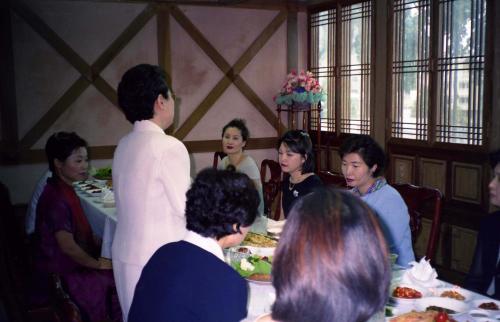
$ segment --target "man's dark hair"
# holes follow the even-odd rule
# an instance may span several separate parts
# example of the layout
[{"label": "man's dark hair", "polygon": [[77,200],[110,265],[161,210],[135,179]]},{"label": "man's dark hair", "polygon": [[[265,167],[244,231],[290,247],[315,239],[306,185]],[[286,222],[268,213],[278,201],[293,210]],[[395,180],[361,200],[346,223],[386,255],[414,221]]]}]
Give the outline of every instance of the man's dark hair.
[{"label": "man's dark hair", "polygon": [[160,67],[147,64],[140,64],[128,70],[123,76],[118,86],[118,104],[123,111],[126,117],[132,124],[136,121],[148,120],[154,117],[154,103],[160,94],[168,100],[170,91],[166,83],[166,74]]}]

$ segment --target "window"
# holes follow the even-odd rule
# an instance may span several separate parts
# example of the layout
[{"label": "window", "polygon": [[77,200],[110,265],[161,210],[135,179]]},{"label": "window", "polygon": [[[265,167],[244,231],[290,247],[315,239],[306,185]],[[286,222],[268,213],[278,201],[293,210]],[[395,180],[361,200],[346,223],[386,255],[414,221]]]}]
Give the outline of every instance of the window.
[{"label": "window", "polygon": [[[317,77],[328,96],[322,107],[321,118],[321,130],[330,132],[345,133],[370,133],[370,99],[372,12],[371,1],[367,1],[345,6],[338,4],[335,8],[314,13],[310,17],[311,53],[310,69]],[[312,127],[314,130],[316,122],[313,114]]]},{"label": "window", "polygon": [[392,81],[391,112],[392,121],[391,132],[392,137],[436,142],[478,145],[483,145],[483,108],[486,13],[486,0],[394,0],[393,15]]}]

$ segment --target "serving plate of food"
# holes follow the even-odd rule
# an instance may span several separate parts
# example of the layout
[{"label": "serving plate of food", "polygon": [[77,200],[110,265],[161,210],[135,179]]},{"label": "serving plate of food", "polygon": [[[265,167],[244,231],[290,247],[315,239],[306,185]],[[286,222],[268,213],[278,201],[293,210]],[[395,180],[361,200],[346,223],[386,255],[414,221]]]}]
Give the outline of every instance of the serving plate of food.
[{"label": "serving plate of food", "polygon": [[274,239],[270,237],[265,235],[252,232],[248,232],[245,238],[241,244],[242,246],[246,246],[262,248],[267,248],[274,249],[277,245],[277,241]]},{"label": "serving plate of food", "polygon": [[234,247],[229,250],[229,257],[231,266],[244,278],[251,282],[263,284],[270,284],[271,282],[272,256],[258,255],[260,254],[253,253],[250,247],[244,246],[246,247]]},{"label": "serving plate of food", "polygon": [[455,322],[455,320],[446,313],[441,311],[430,310],[422,311],[411,311],[389,319],[390,322]]},{"label": "serving plate of food", "polygon": [[428,294],[426,290],[422,288],[413,285],[407,284],[398,284],[391,288],[391,294],[390,298],[392,302],[399,304],[407,305],[412,304],[418,299],[422,298]]},{"label": "serving plate of food", "polygon": [[450,315],[454,315],[466,312],[469,310],[469,305],[465,301],[447,297],[425,297],[415,301],[415,308],[420,311],[432,310],[437,311],[443,311]]},{"label": "serving plate of food", "polygon": [[475,309],[481,309],[486,310],[500,314],[500,301],[498,301],[493,299],[483,298],[485,299],[480,299],[472,301],[472,307]]},{"label": "serving plate of food", "polygon": [[474,297],[473,293],[469,291],[459,287],[440,287],[442,288],[437,288],[432,291],[436,296],[450,298],[461,301],[470,301]]},{"label": "serving plate of food", "polygon": [[107,166],[109,167],[105,167],[97,169],[95,173],[91,176],[94,176],[92,177],[98,180],[104,181],[112,179],[112,171],[111,167]]}]

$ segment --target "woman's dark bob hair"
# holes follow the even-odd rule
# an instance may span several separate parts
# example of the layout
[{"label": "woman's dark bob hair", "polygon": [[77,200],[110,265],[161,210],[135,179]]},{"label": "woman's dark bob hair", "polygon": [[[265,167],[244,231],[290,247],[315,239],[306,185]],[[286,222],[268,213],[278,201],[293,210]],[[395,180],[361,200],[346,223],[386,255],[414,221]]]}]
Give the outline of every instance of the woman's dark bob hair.
[{"label": "woman's dark bob hair", "polygon": [[377,167],[373,174],[373,177],[377,177],[382,175],[384,171],[386,164],[386,157],[384,152],[380,145],[372,138],[367,135],[359,135],[355,134],[348,137],[341,145],[339,149],[339,154],[341,159],[343,159],[345,155],[352,153],[357,153],[363,160],[370,169],[375,165],[377,165]]},{"label": "woman's dark bob hair", "polygon": [[169,99],[169,89],[166,82],[166,74],[160,67],[147,64],[141,64],[131,68],[123,75],[118,87],[118,104],[123,111],[128,121],[133,124],[135,121],[148,120],[153,118],[154,114],[154,104],[159,95],[162,95],[165,99]]},{"label": "woman's dark bob hair", "polygon": [[[203,236],[215,238],[218,240],[223,237],[240,231],[239,227],[249,227],[254,221],[258,211],[258,206],[260,201],[258,193],[251,179],[245,174],[228,170],[219,170],[208,168],[200,172],[195,179],[187,193],[186,208],[185,212],[187,224],[187,229],[195,232]],[[236,223],[237,230],[235,231],[233,227]]]},{"label": "woman's dark bob hair", "polygon": [[242,138],[242,139],[245,143],[248,139],[250,135],[248,128],[246,126],[245,120],[241,119],[233,119],[223,127],[222,134],[222,138],[227,128],[233,127],[231,128],[236,128],[240,131]]},{"label": "woman's dark bob hair", "polygon": [[297,200],[289,215],[276,250],[272,270],[273,284],[276,290],[276,300],[272,308],[272,318],[277,321],[286,322],[325,322],[338,321],[349,322],[366,321],[374,314],[383,309],[387,299],[391,272],[386,243],[376,217],[365,203],[347,191],[336,190],[331,187],[322,187]]},{"label": "woman's dark bob hair", "polygon": [[82,147],[87,148],[87,142],[79,136],[74,132],[56,132],[49,137],[45,146],[45,151],[49,166],[50,171],[54,174],[56,173],[55,165],[54,163],[55,159],[63,162],[77,149]]},{"label": "woman's dark bob hair", "polygon": [[280,139],[278,143],[278,150],[281,144],[285,144],[290,151],[301,154],[305,159],[303,164],[301,173],[303,174],[310,173],[314,172],[314,157],[312,143],[310,137],[308,133],[302,130],[290,130],[283,135]]}]

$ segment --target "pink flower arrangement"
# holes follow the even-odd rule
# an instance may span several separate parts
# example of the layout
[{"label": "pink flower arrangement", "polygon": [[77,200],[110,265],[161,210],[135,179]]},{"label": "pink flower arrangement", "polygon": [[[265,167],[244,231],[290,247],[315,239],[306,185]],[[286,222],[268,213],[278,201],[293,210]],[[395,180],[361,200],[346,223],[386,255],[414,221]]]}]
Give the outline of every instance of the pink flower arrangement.
[{"label": "pink flower arrangement", "polygon": [[324,99],[325,94],[317,79],[313,75],[310,71],[301,71],[298,75],[296,71],[292,70],[292,72],[287,75],[287,80],[283,85],[278,95],[274,99],[277,104],[291,105],[295,102],[303,103],[305,102],[315,104]]}]

